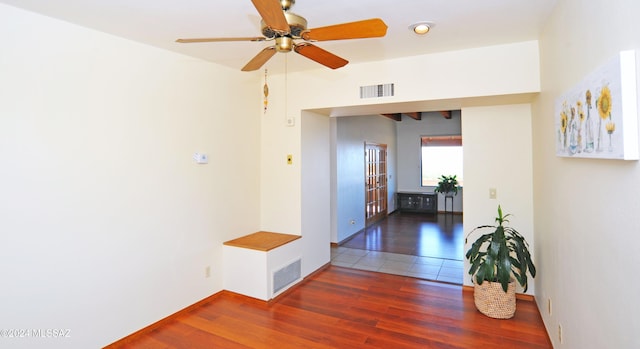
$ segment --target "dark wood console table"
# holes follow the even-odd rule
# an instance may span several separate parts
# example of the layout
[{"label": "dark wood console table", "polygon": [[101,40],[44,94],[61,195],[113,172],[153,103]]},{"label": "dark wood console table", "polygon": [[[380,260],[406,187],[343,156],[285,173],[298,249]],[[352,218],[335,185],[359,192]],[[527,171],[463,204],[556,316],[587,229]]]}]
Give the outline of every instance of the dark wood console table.
[{"label": "dark wood console table", "polygon": [[402,212],[413,212],[434,213],[438,213],[438,202],[436,193],[403,192],[398,192],[397,195],[398,209]]}]

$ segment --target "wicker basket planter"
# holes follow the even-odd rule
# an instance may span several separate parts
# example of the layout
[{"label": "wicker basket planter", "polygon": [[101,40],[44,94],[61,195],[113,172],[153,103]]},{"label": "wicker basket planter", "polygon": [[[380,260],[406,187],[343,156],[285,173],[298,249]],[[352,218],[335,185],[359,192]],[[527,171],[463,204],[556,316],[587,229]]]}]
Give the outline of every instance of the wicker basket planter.
[{"label": "wicker basket planter", "polygon": [[485,315],[492,318],[503,319],[508,319],[513,317],[515,313],[516,307],[515,280],[513,280],[508,284],[508,288],[506,294],[502,288],[501,283],[485,281],[480,285],[476,283],[474,286],[474,301],[478,310]]}]

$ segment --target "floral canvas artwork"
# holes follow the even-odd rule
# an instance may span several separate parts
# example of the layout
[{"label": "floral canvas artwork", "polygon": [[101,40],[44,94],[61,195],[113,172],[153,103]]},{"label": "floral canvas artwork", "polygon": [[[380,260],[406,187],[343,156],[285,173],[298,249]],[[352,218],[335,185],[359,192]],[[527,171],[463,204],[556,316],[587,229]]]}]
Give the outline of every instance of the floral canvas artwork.
[{"label": "floral canvas artwork", "polygon": [[635,51],[623,51],[616,57],[584,78],[581,82],[558,98],[555,105],[556,130],[556,156],[569,157],[638,160],[637,91],[636,84]]}]

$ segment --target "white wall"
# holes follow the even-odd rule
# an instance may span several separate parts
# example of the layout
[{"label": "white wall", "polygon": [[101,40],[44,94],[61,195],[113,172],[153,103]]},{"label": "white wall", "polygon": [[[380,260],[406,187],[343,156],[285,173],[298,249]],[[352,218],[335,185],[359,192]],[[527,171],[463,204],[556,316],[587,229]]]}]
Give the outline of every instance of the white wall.
[{"label": "white wall", "polygon": [[[260,170],[260,190],[261,226],[263,230],[298,235],[302,235],[301,208],[301,160],[303,156],[301,149],[301,136],[302,114],[300,109],[296,109],[294,105],[295,101],[294,92],[296,88],[296,83],[292,78],[281,75],[268,75],[269,99],[267,113],[260,111],[261,117]],[[255,84],[254,89],[255,97],[262,97],[262,84]],[[264,67],[268,69],[271,65],[280,63],[278,59],[285,54],[277,56]],[[265,71],[259,71],[247,74],[262,78]],[[288,165],[286,161],[288,155],[292,155],[294,164]],[[287,118],[293,118],[295,126],[287,126]]]},{"label": "white wall", "polygon": [[[302,263],[303,275],[307,275],[326,264],[330,258],[330,252],[328,248],[318,248],[330,246],[330,237],[328,233],[330,229],[330,188],[328,179],[331,174],[329,136],[330,121],[328,117],[310,112],[304,112],[301,118],[302,146],[301,171],[302,187],[301,191],[302,209],[301,218],[303,235],[302,239],[304,255]],[[308,251],[314,251],[314,253],[305,253]]]},{"label": "white wall", "polygon": [[[0,36],[3,46],[0,56],[0,231],[0,263],[2,271],[0,328],[49,329],[71,329],[71,338],[0,338],[0,346],[15,348],[99,348],[221,290],[221,242],[259,229],[259,205],[259,117],[260,96],[246,93],[261,79],[224,68],[5,6],[0,4]],[[195,151],[208,153],[210,164],[197,166],[191,158]],[[205,278],[205,266],[211,266],[211,278]]]},{"label": "white wall", "polygon": [[[613,58],[622,50],[640,48],[640,21],[636,18],[640,10],[640,2],[630,0],[594,1],[563,0],[559,2],[541,38],[541,76],[543,92],[535,106],[535,116],[533,120],[536,259],[540,274],[536,279],[537,300],[555,348],[640,348],[640,338],[637,333],[640,328],[638,291],[640,282],[636,276],[640,258],[638,251],[640,219],[640,185],[640,164],[636,161],[560,158],[555,156],[554,141],[554,103],[556,98],[602,64]],[[563,327],[563,345],[558,341],[558,325]],[[552,302],[553,313],[548,315],[546,304],[549,298]]]},{"label": "white wall", "polygon": [[358,232],[365,227],[365,143],[387,144],[388,202],[388,212],[395,210],[395,198],[397,173],[396,168],[396,122],[388,118],[378,115],[356,116],[335,118],[337,126],[336,155],[336,161],[334,168],[336,182],[336,189],[334,193],[337,201],[335,209],[332,213],[336,218],[336,230],[331,231],[331,242],[339,242]]},{"label": "white wall", "polygon": [[[438,112],[423,113],[422,120],[418,121],[404,115],[402,122],[397,123],[398,155],[398,191],[419,192],[433,192],[434,186],[429,186],[425,187],[421,186],[422,181],[421,174],[421,137],[426,136],[449,135],[457,135],[461,134],[461,114],[459,109],[451,112],[451,119],[446,119]],[[462,212],[462,204],[463,190],[460,190],[453,200],[453,212]],[[444,195],[438,195],[438,211],[445,211]],[[451,211],[451,201],[447,205]],[[450,175],[447,172],[442,175]],[[463,138],[463,145],[466,143]]]},{"label": "white wall", "polygon": [[[322,212],[323,202],[304,201],[312,207],[301,209],[301,169],[297,165],[287,166],[284,161],[287,153],[306,158],[301,149],[301,130],[298,122],[295,127],[285,127],[286,117],[300,118],[302,111],[311,110],[330,115],[336,108],[420,101],[455,100],[461,103],[482,103],[482,99],[472,98],[482,96],[504,96],[539,92],[539,66],[537,41],[526,42],[435,54],[387,61],[361,64],[352,64],[329,73],[325,68],[309,71],[270,76],[269,111],[262,117],[261,164],[261,229],[306,235],[300,220],[302,210]],[[396,96],[371,99],[359,99],[359,86],[395,82]],[[327,255],[329,247],[323,248],[315,247],[304,251],[305,257],[317,259]],[[287,55],[276,55],[265,67],[286,63]],[[331,230],[337,229],[338,222],[329,217],[325,217],[330,223]],[[326,138],[336,137],[336,129],[329,129]],[[328,231],[332,240],[339,238]],[[336,198],[331,197],[330,202],[336,205]],[[346,115],[366,115],[361,113],[352,113]],[[256,76],[261,78],[262,72],[257,72]],[[465,210],[474,209],[465,205]],[[260,94],[257,86],[255,93]],[[325,180],[330,183],[330,177]]]},{"label": "white wall", "polygon": [[[376,104],[396,103],[412,101],[429,101],[484,96],[496,96],[535,92],[539,92],[539,66],[537,41],[525,42],[416,56],[399,59],[358,64],[350,64],[329,74],[324,68],[289,75],[289,100],[290,108],[298,105],[298,109],[308,109]],[[382,83],[395,83],[395,97],[359,99],[359,87]]]},{"label": "white wall", "polygon": [[[484,225],[494,225],[498,205],[501,205],[504,214],[511,214],[509,225],[522,234],[530,245],[530,251],[534,254],[535,248],[533,225],[533,207],[531,117],[531,106],[527,104],[466,108],[462,110],[462,130],[464,145],[465,192],[463,197],[465,210],[464,217],[464,227],[465,235],[477,226]],[[464,249],[465,253],[479,235],[477,231],[470,238]],[[496,199],[489,199],[489,188],[495,188],[497,192]],[[534,280],[530,278],[528,293],[535,294]],[[471,285],[471,276],[465,273],[464,284]],[[468,260],[465,259],[465,272],[469,267]],[[523,292],[519,286],[517,292]]]}]

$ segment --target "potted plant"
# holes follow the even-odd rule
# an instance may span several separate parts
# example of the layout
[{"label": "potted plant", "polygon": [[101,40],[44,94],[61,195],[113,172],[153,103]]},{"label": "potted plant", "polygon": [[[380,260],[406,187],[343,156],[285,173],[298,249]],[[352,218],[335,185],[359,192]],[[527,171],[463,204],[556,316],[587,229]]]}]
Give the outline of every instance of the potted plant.
[{"label": "potted plant", "polygon": [[469,273],[472,277],[474,284],[474,301],[478,310],[489,317],[506,319],[514,316],[516,307],[515,286],[516,280],[526,291],[528,287],[528,273],[535,278],[536,270],[531,258],[525,238],[515,229],[505,225],[510,214],[503,215],[500,205],[498,205],[498,215],[495,219],[497,225],[485,225],[476,227],[467,236],[466,242],[469,236],[477,230],[484,230],[488,229],[493,231],[482,235],[475,241],[467,252],[466,257],[470,263]]},{"label": "potted plant", "polygon": [[439,179],[437,185],[433,191],[446,195],[449,193],[453,193],[453,195],[457,195],[459,188],[457,179],[457,175],[449,175],[451,176],[442,175]]}]

